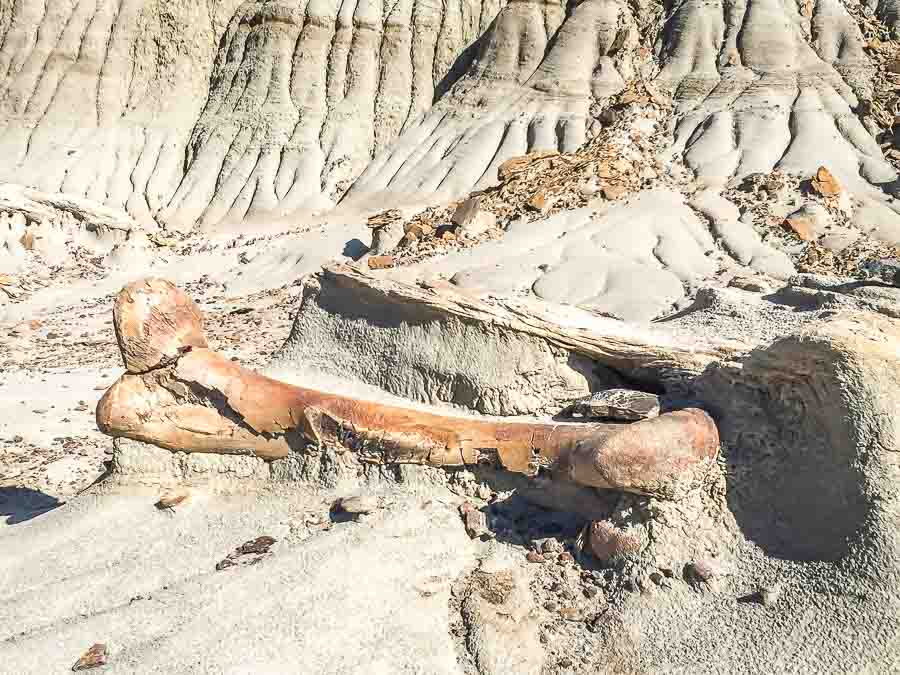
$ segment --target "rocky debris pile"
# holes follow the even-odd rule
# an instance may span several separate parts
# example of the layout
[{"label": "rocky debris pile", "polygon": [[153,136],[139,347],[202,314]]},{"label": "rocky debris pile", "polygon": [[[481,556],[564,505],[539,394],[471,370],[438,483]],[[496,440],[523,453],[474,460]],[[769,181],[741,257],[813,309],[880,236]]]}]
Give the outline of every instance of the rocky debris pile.
[{"label": "rocky debris pile", "polygon": [[[459,241],[463,245],[471,245],[484,238],[480,236],[490,233],[497,237],[501,234],[497,227],[496,215],[482,206],[482,196],[475,196],[458,203],[455,207],[449,206],[429,210],[424,214],[405,222],[402,212],[396,208],[368,218],[368,224],[372,231],[372,243],[367,260],[370,269],[381,269],[395,266],[398,255],[389,255],[399,247],[405,251],[417,250],[430,239],[446,243]],[[439,225],[435,222],[439,213],[441,221],[446,220],[449,213],[449,223]]]},{"label": "rocky debris pile", "polygon": [[856,205],[853,196],[825,166],[821,166],[812,176],[798,176],[775,170],[767,174],[751,174],[738,184],[724,191],[723,195],[740,209],[742,222],[752,225],[763,241],[774,248],[788,253],[799,272],[863,279],[867,278],[866,265],[870,261],[900,256],[900,248],[863,232],[853,224],[852,219]]},{"label": "rocky debris pile", "polygon": [[837,251],[829,249],[816,242],[809,242],[796,257],[796,264],[798,272],[844,277],[854,279],[865,279],[869,277],[867,269],[874,262],[881,259],[888,259],[900,256],[900,248],[870,237],[860,236],[852,243]]},{"label": "rocky debris pile", "polygon": [[850,193],[826,167],[822,165],[813,176],[792,175],[777,170],[766,174],[752,174],[736,185],[723,192],[725,197],[740,209],[741,222],[753,226],[763,241],[774,248],[788,253],[799,271],[860,277],[859,267],[866,259],[895,256],[896,247],[867,235],[854,226],[851,221],[854,209],[854,201]]},{"label": "rocky debris pile", "polygon": [[895,39],[889,27],[875,16],[870,7],[863,3],[857,4],[848,3],[843,7],[853,17],[862,34],[869,63],[866,72],[868,91],[858,91],[859,104],[858,112],[866,129],[879,143],[886,159],[896,167],[900,167],[900,43]]},{"label": "rocky debris pile", "polygon": [[876,139],[885,157],[895,168],[900,169],[900,44],[890,26],[876,16],[871,7],[864,3],[856,4],[848,3],[843,7],[854,19],[865,41],[865,54],[868,58],[868,64],[865,70],[866,90],[858,91],[859,105],[857,110],[867,131]]},{"label": "rocky debris pile", "polygon": [[378,214],[369,219],[370,226],[383,233],[373,238],[373,253],[379,255],[392,254],[391,266],[411,263],[461,247],[471,247],[488,240],[502,237],[505,229],[513,221],[533,222],[558,212],[589,205],[599,210],[642,189],[668,187],[684,192],[693,192],[692,175],[677,158],[666,161],[660,154],[660,148],[667,147],[672,133],[668,122],[672,102],[647,82],[634,81],[601,113],[599,133],[575,152],[539,151],[507,160],[497,168],[499,185],[472,193],[461,201],[425,209],[400,226],[402,217],[397,209]]},{"label": "rocky debris pile", "polygon": [[540,152],[506,161],[498,170],[500,185],[485,192],[484,206],[494,212],[500,222],[506,224],[519,217],[532,221],[561,210],[571,209],[590,204],[601,210],[606,202],[613,202],[639,190],[654,187],[668,187],[682,189],[692,176],[676,161],[666,164],[659,155],[660,149],[666,147],[671,135],[667,118],[672,109],[672,102],[649,83],[635,79],[601,114],[602,130],[574,153],[552,153]]}]

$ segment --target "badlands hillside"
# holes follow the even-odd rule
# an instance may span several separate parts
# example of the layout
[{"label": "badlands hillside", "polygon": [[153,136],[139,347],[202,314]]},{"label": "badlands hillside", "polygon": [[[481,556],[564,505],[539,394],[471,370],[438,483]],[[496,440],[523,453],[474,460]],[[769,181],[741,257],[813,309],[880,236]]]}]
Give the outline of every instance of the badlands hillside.
[{"label": "badlands hillside", "polygon": [[900,2],[836,0],[509,0],[0,0],[0,673],[221,673],[900,673]]}]

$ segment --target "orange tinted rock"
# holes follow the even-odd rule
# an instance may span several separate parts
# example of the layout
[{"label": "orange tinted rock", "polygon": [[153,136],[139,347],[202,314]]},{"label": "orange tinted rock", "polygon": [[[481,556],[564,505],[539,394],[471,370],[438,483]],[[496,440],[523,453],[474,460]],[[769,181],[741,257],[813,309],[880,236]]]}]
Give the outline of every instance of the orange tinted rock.
[{"label": "orange tinted rock", "polygon": [[394,257],[389,255],[370,256],[367,262],[369,268],[374,270],[377,269],[385,269],[394,267],[395,263]]},{"label": "orange tinted rock", "polygon": [[30,230],[26,230],[26,232],[21,236],[20,241],[21,244],[25,250],[33,250],[34,248],[35,239],[33,234]]},{"label": "orange tinted rock", "polygon": [[605,199],[612,201],[619,199],[626,193],[626,189],[624,187],[617,185],[607,185],[602,188],[602,193]]},{"label": "orange tinted rock", "polygon": [[814,190],[823,196],[832,196],[840,194],[842,190],[842,186],[835,176],[825,167],[823,166],[818,168],[815,178],[812,179],[811,184]]},{"label": "orange tinted rock", "polygon": [[505,182],[526,168],[531,164],[537,161],[558,155],[558,151],[536,151],[523,156],[514,157],[502,163],[498,169],[498,178],[501,182]]},{"label": "orange tinted rock", "polygon": [[552,207],[552,199],[550,199],[544,191],[540,191],[535,194],[529,202],[528,205],[531,209],[540,213],[545,213]]},{"label": "orange tinted rock", "polygon": [[405,225],[405,234],[404,239],[406,242],[410,242],[414,240],[424,238],[434,233],[434,227],[428,223],[422,222],[416,222]]},{"label": "orange tinted rock", "polygon": [[793,215],[785,219],[784,226],[793,231],[802,241],[813,241],[815,238],[813,223],[807,218],[801,216]]}]

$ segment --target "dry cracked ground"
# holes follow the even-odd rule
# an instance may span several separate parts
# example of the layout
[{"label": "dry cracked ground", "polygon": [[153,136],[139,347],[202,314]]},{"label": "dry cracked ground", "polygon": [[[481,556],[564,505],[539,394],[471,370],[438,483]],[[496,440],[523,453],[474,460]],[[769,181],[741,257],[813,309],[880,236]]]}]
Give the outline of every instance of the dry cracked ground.
[{"label": "dry cracked ground", "polygon": [[665,673],[900,672],[900,7],[896,0],[548,1],[413,0],[0,0],[0,672],[219,673]]}]

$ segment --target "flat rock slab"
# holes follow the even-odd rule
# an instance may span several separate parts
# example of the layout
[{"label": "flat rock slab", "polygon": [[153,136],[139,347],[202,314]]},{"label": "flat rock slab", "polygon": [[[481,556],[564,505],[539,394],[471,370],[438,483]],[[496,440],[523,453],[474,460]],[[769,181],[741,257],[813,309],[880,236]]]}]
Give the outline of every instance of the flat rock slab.
[{"label": "flat rock slab", "polygon": [[641,391],[617,388],[602,391],[575,403],[572,411],[573,415],[586,418],[625,421],[637,421],[657,417],[660,413],[660,401],[657,395]]}]

